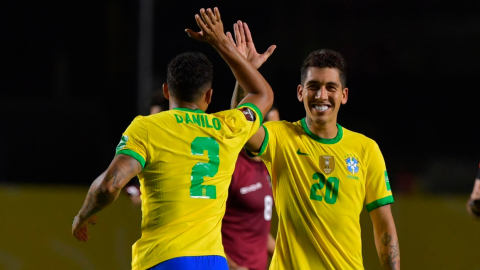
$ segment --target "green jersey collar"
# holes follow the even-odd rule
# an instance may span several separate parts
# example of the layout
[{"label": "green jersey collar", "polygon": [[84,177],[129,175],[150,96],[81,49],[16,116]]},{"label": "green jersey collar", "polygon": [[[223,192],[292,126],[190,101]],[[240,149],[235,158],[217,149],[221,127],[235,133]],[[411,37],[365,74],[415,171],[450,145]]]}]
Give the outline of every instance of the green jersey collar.
[{"label": "green jersey collar", "polygon": [[187,108],[181,108],[177,107],[177,108],[172,109],[175,110],[184,111],[188,112],[203,113],[205,112],[200,109],[196,109],[194,110]]},{"label": "green jersey collar", "polygon": [[305,132],[314,140],[321,143],[326,144],[334,144],[338,142],[342,139],[343,135],[343,128],[337,123],[338,132],[335,138],[329,139],[322,138],[311,132],[308,127],[306,123],[306,119],[304,117],[301,121],[301,124]]}]

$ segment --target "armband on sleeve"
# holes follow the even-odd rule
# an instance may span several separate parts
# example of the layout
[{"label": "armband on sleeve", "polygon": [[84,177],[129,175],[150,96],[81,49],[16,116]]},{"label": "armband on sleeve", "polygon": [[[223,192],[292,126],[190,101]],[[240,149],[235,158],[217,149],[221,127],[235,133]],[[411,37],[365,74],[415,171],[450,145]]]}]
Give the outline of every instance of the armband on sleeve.
[{"label": "armband on sleeve", "polygon": [[244,115],[248,121],[254,122],[256,120],[256,116],[254,112],[250,108],[246,107],[242,107],[238,109],[244,114]]}]

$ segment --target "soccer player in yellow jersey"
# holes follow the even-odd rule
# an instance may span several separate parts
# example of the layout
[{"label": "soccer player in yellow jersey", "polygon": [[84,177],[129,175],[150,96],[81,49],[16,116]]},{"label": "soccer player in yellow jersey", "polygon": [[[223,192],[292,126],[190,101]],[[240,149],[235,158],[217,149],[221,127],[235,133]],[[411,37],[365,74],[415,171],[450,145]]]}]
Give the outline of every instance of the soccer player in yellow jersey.
[{"label": "soccer player in yellow jersey", "polygon": [[212,65],[204,55],[197,53],[186,53],[173,58],[168,67],[167,82],[162,89],[169,102],[170,110],[144,117],[139,115],[125,131],[117,148],[116,155],[105,173],[96,179],[91,186],[83,206],[74,220],[71,231],[77,240],[88,241],[87,224],[96,213],[115,200],[123,186],[137,173],[141,184],[142,212],[141,238],[133,245],[132,269],[136,270],[151,269],[159,270],[170,269],[228,269],[221,240],[221,224],[224,213],[228,189],[237,157],[246,141],[256,132],[273,102],[273,93],[269,85],[261,75],[231,44],[224,33],[219,11],[215,8],[200,11],[195,17],[201,31],[186,30],[189,36],[197,40],[206,42],[213,46],[227,63],[247,94],[237,108],[213,114],[204,113],[212,99]]},{"label": "soccer player in yellow jersey", "polygon": [[[363,269],[361,234],[359,219],[360,213],[365,205],[370,214],[373,223],[376,247],[383,269],[400,269],[400,255],[396,229],[389,205],[393,200],[385,163],[378,146],[373,140],[361,134],[348,130],[337,123],[337,116],[340,106],[348,101],[348,89],[346,85],[346,62],[339,53],[329,50],[319,50],[311,53],[304,61],[301,70],[301,83],[297,88],[297,99],[304,104],[306,117],[294,123],[283,121],[266,123],[246,144],[247,148],[263,159],[271,175],[274,200],[279,218],[279,225],[275,250],[270,266],[271,270],[284,269],[288,270],[329,269],[345,270],[350,269]],[[242,24],[246,38],[247,49],[255,51],[247,24]]]}]

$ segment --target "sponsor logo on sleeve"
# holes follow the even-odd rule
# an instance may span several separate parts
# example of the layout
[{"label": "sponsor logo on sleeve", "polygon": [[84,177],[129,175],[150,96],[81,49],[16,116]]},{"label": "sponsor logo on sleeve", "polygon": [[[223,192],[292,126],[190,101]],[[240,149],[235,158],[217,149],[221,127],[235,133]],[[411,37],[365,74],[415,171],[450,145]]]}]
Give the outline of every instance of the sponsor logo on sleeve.
[{"label": "sponsor logo on sleeve", "polygon": [[123,135],[117,147],[116,146],[116,150],[117,152],[121,150],[125,147],[127,142],[128,142],[129,137],[127,135]]},{"label": "sponsor logo on sleeve", "polygon": [[388,175],[387,171],[384,171],[386,185],[387,191],[391,191],[391,189]]},{"label": "sponsor logo on sleeve", "polygon": [[334,156],[326,155],[322,156],[320,156],[320,168],[323,173],[327,175],[331,173],[335,170],[335,161]]},{"label": "sponsor logo on sleeve", "polygon": [[239,110],[243,113],[247,120],[250,121],[254,122],[256,118],[256,116],[254,112],[250,108],[246,107],[241,107]]}]

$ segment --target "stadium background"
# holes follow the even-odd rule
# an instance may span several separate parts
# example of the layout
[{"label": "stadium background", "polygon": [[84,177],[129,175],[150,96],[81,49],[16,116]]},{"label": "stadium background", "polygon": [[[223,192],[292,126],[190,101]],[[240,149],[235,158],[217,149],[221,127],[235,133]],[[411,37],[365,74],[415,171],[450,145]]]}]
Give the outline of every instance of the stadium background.
[{"label": "stadium background", "polygon": [[[214,63],[214,98],[208,113],[228,108],[235,80],[228,67],[209,45],[190,40],[183,31],[186,27],[197,29],[193,16],[202,7],[220,7],[226,31],[240,18],[249,24],[258,51],[262,52],[274,43],[278,49],[260,70],[273,87],[282,119],[294,121],[304,117],[303,107],[295,98],[301,62],[311,50],[329,48],[342,52],[348,63],[349,102],[340,110],[339,123],[349,129],[363,133],[378,142],[385,158],[396,202],[392,207],[399,234],[403,269],[480,269],[480,223],[467,216],[465,204],[473,185],[480,158],[478,68],[480,60],[480,18],[475,1],[284,1],[139,1],[76,1],[27,1],[9,1],[0,12],[3,42],[0,88],[0,226],[0,269],[129,269],[131,245],[139,236],[140,211],[125,196],[99,215],[99,224],[91,229],[92,237],[88,243],[77,242],[71,235],[71,222],[82,204],[89,184],[108,166],[122,132],[137,114],[148,114],[148,96],[164,82],[167,62],[177,54],[186,51],[204,52]],[[380,269],[373,242],[372,225],[365,212],[362,217],[365,269]]]}]

